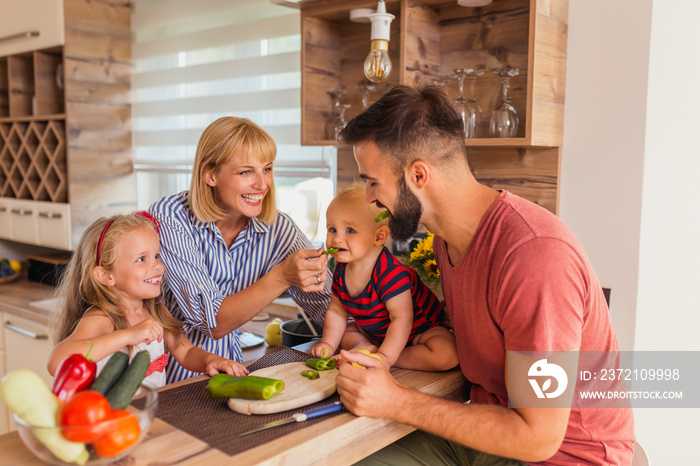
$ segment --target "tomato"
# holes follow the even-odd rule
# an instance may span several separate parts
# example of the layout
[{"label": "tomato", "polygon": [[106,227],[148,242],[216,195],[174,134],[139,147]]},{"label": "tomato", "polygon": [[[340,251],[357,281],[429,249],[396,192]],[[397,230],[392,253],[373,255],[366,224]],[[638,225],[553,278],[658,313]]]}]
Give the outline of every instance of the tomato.
[{"label": "tomato", "polygon": [[101,393],[94,391],[82,391],[75,394],[60,408],[58,421],[61,427],[72,427],[70,428],[62,429],[62,433],[65,438],[70,441],[82,443],[90,443],[102,436],[105,426],[100,423],[107,417],[111,410],[109,402]]},{"label": "tomato", "polygon": [[120,455],[139,440],[141,429],[137,418],[132,414],[124,410],[115,409],[108,415],[107,420],[111,420],[109,429],[103,436],[93,443],[93,448],[98,455],[105,458],[111,458]]}]

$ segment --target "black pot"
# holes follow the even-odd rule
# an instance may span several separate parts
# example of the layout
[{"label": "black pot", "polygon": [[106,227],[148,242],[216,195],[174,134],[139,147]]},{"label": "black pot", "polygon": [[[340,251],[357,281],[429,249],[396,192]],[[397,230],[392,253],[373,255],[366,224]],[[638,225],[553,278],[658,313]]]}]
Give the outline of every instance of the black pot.
[{"label": "black pot", "polygon": [[319,339],[322,334],[323,328],[315,322],[311,321],[319,336],[317,337],[314,336],[306,323],[302,318],[283,322],[280,326],[282,333],[282,344],[291,347],[305,343],[314,340]]}]

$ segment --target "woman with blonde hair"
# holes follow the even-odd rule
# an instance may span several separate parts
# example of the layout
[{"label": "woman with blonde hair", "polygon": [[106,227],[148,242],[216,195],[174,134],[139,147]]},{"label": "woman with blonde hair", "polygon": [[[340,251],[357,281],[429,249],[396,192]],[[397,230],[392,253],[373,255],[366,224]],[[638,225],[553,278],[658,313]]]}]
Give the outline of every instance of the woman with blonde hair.
[{"label": "woman with blonde hair", "polygon": [[[270,135],[250,120],[228,116],[218,119],[205,129],[198,143],[190,190],[163,198],[152,206],[149,211],[163,224],[161,236],[161,259],[165,266],[164,301],[174,316],[184,322],[184,330],[194,345],[227,358],[242,361],[240,342],[236,330],[288,289],[293,300],[317,322],[322,323],[331,294],[331,282],[327,267],[327,257],[313,247],[289,216],[276,210],[273,174],[276,146]],[[172,382],[196,375],[171,360],[168,367],[168,381]]]}]

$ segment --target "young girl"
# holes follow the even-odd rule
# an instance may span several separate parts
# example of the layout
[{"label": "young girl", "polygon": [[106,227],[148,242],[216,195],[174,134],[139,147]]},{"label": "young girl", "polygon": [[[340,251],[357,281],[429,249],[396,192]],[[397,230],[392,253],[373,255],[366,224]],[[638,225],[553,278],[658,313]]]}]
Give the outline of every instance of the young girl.
[{"label": "young girl", "polygon": [[126,351],[132,358],[140,350],[147,350],[152,358],[145,382],[157,387],[164,385],[168,353],[183,366],[194,372],[206,372],[213,375],[220,371],[237,375],[246,375],[248,371],[240,364],[196,347],[180,332],[180,322],[173,317],[160,301],[160,285],[164,269],[159,259],[159,238],[157,221],[145,211],[99,219],[88,228],[83,235],[58,290],[61,306],[58,320],[54,327],[54,341],[59,342],[52,352],[48,362],[48,370],[53,376],[61,360],[73,353],[86,354],[92,343],[93,347],[91,359],[98,362],[98,372],[115,351]]},{"label": "young girl", "polygon": [[[411,369],[440,371],[454,368],[458,363],[454,335],[445,327],[440,325],[445,317],[441,303],[428,287],[422,283],[413,269],[403,265],[383,246],[389,235],[388,220],[375,224],[375,218],[382,211],[375,204],[366,202],[364,185],[357,185],[338,193],[327,209],[327,247],[341,249],[333,255],[337,262],[333,277],[333,295],[325,319],[322,338],[310,353],[320,357],[325,348],[333,355],[339,346],[345,349],[366,349],[379,354],[386,367],[396,366]],[[353,317],[354,323],[347,324],[348,316]]]}]

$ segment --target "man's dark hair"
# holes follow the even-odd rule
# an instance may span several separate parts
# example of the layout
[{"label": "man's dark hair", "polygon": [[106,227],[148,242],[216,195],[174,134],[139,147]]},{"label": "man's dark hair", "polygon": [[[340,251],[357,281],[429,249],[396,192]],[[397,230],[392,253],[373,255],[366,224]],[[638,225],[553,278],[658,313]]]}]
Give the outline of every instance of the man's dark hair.
[{"label": "man's dark hair", "polygon": [[451,162],[457,158],[466,161],[466,151],[464,143],[464,131],[462,119],[453,106],[450,98],[439,88],[435,86],[414,87],[403,85],[395,87],[367,110],[351,120],[339,135],[339,141],[351,145],[367,142],[373,142],[381,152],[391,156],[393,169],[399,175],[407,165],[417,160],[422,160],[438,165]]}]

